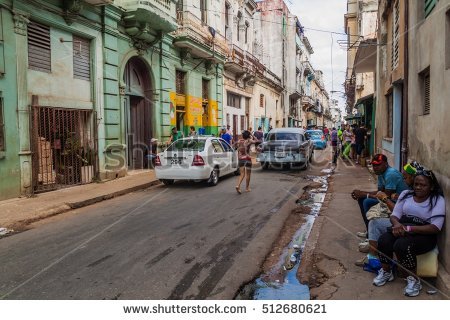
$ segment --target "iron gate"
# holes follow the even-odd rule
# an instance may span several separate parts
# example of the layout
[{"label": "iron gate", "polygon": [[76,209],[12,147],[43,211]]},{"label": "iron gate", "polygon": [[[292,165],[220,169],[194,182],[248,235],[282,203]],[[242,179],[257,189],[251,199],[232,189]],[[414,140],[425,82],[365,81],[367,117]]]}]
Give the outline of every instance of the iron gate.
[{"label": "iron gate", "polygon": [[38,192],[54,190],[70,186],[90,183],[98,174],[97,156],[97,142],[95,120],[95,112],[88,110],[32,106],[31,136],[33,179],[33,191]]}]

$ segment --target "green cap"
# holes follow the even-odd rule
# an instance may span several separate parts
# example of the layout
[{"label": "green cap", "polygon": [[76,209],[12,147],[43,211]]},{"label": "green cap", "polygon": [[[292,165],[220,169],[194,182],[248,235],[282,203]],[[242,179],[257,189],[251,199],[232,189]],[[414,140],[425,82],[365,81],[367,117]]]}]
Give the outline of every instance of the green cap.
[{"label": "green cap", "polygon": [[415,175],[417,172],[416,168],[415,168],[409,163],[407,164],[403,167],[403,168],[406,173],[413,175]]}]

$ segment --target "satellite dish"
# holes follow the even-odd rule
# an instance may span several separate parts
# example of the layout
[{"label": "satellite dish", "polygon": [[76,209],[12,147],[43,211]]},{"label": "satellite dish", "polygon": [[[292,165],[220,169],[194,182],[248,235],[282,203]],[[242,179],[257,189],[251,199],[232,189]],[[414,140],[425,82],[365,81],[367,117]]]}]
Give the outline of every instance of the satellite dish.
[{"label": "satellite dish", "polygon": [[209,26],[208,29],[213,38],[215,38],[216,31],[213,27]]}]

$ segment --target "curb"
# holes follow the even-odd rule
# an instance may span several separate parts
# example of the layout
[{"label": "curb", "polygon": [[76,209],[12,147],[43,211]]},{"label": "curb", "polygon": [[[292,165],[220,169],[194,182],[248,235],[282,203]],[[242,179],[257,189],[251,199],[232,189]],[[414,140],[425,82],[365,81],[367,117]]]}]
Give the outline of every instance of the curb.
[{"label": "curb", "polygon": [[72,209],[76,209],[91,205],[100,202],[114,198],[120,196],[139,190],[148,188],[152,186],[161,184],[160,180],[154,180],[154,181],[131,187],[117,191],[92,198],[81,201],[75,202],[70,202],[64,203]]},{"label": "curb", "polygon": [[17,228],[18,225],[21,225],[21,228],[32,223],[48,218],[70,211],[74,209],[78,209],[84,207],[100,202],[130,193],[136,191],[148,188],[162,183],[158,180],[153,181],[149,182],[117,191],[81,201],[76,202],[66,203],[60,204],[50,208],[46,208],[45,211],[37,212],[34,216],[30,218],[17,221],[5,227],[10,227]]}]

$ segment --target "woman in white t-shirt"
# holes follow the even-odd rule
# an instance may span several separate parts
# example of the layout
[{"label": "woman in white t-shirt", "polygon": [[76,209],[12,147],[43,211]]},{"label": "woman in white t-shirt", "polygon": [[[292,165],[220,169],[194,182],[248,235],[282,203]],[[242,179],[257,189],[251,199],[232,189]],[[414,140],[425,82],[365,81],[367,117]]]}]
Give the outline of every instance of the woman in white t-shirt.
[{"label": "woman in white t-shirt", "polygon": [[436,246],[437,240],[437,234],[441,231],[445,217],[445,203],[440,186],[431,170],[420,170],[414,179],[413,190],[406,190],[401,193],[390,218],[392,225],[392,229],[380,236],[378,243],[378,247],[380,259],[382,266],[377,276],[373,281],[373,285],[380,286],[394,279],[391,269],[391,262],[393,258],[393,253],[395,252],[399,266],[410,274],[407,278],[407,285],[404,290],[404,294],[411,297],[419,294],[422,287],[419,279],[415,274],[417,263],[416,256],[427,252],[431,250]]}]

